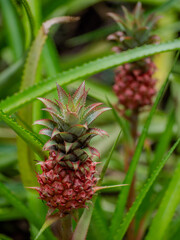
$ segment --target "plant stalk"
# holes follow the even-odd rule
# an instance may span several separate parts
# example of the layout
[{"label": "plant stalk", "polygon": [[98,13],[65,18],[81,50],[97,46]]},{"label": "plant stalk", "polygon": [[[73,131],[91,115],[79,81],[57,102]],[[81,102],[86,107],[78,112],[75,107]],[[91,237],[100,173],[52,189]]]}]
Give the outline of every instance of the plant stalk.
[{"label": "plant stalk", "polygon": [[[127,149],[125,164],[125,171],[127,172],[134,153],[135,152],[137,136],[138,135],[137,131],[138,123],[138,111],[133,111],[133,112],[130,119],[131,134],[133,141],[133,145],[132,149]],[[135,188],[136,176],[134,175],[130,188],[129,194],[126,207],[128,208],[126,209],[130,209],[135,199]],[[127,240],[131,240],[134,239],[135,235],[135,224],[134,219],[133,219],[129,226],[128,230],[127,231]]]},{"label": "plant stalk", "polygon": [[136,236],[136,240],[142,240],[144,236],[145,232],[145,224],[146,216],[144,216],[141,220],[140,222],[138,231]]},{"label": "plant stalk", "polygon": [[56,237],[60,240],[71,240],[72,238],[73,229],[72,228],[72,219],[71,214],[68,214],[68,215],[58,220],[52,225],[52,229]]}]

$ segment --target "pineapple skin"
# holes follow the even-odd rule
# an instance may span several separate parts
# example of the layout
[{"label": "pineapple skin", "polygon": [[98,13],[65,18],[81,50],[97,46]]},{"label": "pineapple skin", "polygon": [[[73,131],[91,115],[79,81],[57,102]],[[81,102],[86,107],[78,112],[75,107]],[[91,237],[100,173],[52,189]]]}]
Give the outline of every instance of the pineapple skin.
[{"label": "pineapple skin", "polygon": [[91,199],[94,193],[93,187],[97,184],[97,179],[95,176],[96,172],[95,167],[96,169],[96,163],[91,160],[90,158],[81,164],[77,170],[73,169],[68,166],[61,166],[58,161],[56,152],[51,152],[49,158],[45,162],[41,162],[42,174],[37,174],[37,178],[40,186],[37,190],[40,195],[40,199],[44,200],[49,208],[52,210],[59,209],[60,218],[71,212],[72,210],[80,208],[86,208],[86,202]]},{"label": "pineapple skin", "polygon": [[136,63],[128,63],[118,67],[115,71],[115,84],[113,85],[113,89],[115,93],[118,98],[119,103],[124,106],[125,109],[130,109],[136,111],[143,107],[150,105],[152,105],[152,101],[153,97],[156,93],[155,85],[156,83],[156,79],[152,77],[156,69],[156,67],[152,60],[149,58],[147,58],[143,60],[146,67],[145,69],[140,66]]}]

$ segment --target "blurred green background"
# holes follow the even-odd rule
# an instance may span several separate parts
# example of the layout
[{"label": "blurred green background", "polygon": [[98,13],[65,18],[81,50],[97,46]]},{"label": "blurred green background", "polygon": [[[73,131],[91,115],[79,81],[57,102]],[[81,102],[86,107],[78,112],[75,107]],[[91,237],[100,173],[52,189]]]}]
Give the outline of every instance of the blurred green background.
[{"label": "blurred green background", "polygon": [[[32,14],[27,15],[24,5],[26,1],[20,0],[0,0],[0,100],[4,99],[19,91],[22,77],[24,64],[32,39],[37,33],[42,23],[50,18],[65,15],[80,16],[80,20],[76,22],[56,25],[51,28],[48,38],[43,49],[36,76],[36,83],[70,68],[107,55],[111,53],[112,44],[106,40],[107,36],[118,29],[117,25],[107,16],[108,12],[122,13],[121,6],[125,5],[129,10],[133,9],[137,1],[121,1],[117,0],[111,1],[87,0],[32,0],[28,1]],[[167,88],[160,105],[153,118],[137,170],[137,193],[143,185],[153,167],[153,160],[158,161],[174,142],[180,132],[180,62],[177,61],[170,78],[170,83]],[[24,190],[18,162],[17,141],[17,136],[6,124],[0,121],[0,181],[5,183],[8,188],[21,200],[45,216],[46,212],[45,205],[39,200],[35,201],[37,194]],[[162,42],[179,37],[180,29],[180,1],[150,0],[142,0],[143,8],[147,13],[154,12],[162,17],[155,31],[160,37]],[[32,228],[24,218],[3,196],[0,191],[0,235],[0,239],[32,239],[36,231]],[[150,204],[148,209],[146,203],[142,205],[136,217],[138,225],[142,216],[146,215],[145,229],[147,229],[161,201],[179,159],[179,147],[166,165],[153,187],[150,197],[145,200]],[[88,102],[99,100],[106,102],[106,95],[112,103],[116,103],[116,97],[111,89],[114,81],[114,74],[113,69],[108,69],[87,79],[86,86],[90,88]],[[115,207],[118,191],[114,190],[109,192],[103,192],[98,199],[88,234],[87,239],[99,239],[99,231],[97,227],[98,215],[103,216],[102,229],[106,229]],[[110,134],[110,138],[101,140],[97,139],[94,143],[100,150],[103,163],[117,136],[119,127],[112,113],[107,112],[95,122]],[[117,184],[123,180],[124,176],[123,150],[120,143],[118,148],[114,153],[104,181],[104,185]],[[157,68],[156,77],[158,81],[157,90],[161,87],[167,76],[173,62],[174,52],[157,54],[154,58]],[[167,234],[167,239],[179,239],[180,229],[180,207],[178,204]],[[139,131],[140,131],[149,113],[145,112],[140,115]],[[68,90],[74,89],[79,83],[74,83],[67,86]],[[47,97],[55,99],[56,93],[51,92]],[[159,147],[159,140],[164,138],[164,143]],[[25,126],[31,129],[33,127],[26,122]],[[18,145],[20,151],[23,146]],[[15,113],[14,117],[19,117]]]}]

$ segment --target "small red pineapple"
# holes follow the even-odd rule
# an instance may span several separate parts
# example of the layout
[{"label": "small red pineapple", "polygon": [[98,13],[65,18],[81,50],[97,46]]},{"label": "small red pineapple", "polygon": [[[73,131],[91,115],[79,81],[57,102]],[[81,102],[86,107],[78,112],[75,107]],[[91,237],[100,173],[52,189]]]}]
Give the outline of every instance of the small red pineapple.
[{"label": "small red pineapple", "polygon": [[86,201],[91,199],[94,193],[93,187],[96,185],[97,181],[96,177],[93,175],[97,172],[95,170],[96,164],[90,158],[80,165],[77,170],[72,169],[66,166],[62,166],[58,163],[59,161],[58,157],[56,152],[51,152],[49,159],[41,163],[41,166],[43,173],[37,176],[41,187],[38,189],[40,196],[40,198],[46,201],[48,206],[52,209],[59,209],[62,216],[73,209],[78,208],[84,208]]},{"label": "small red pineapple", "polygon": [[69,95],[58,85],[57,86],[59,99],[54,102],[44,98],[39,98],[47,107],[45,110],[51,114],[53,120],[45,119],[36,121],[35,123],[45,126],[47,128],[41,130],[40,133],[49,136],[50,140],[44,145],[44,150],[49,151],[50,153],[49,158],[43,162],[39,162],[42,170],[42,174],[37,174],[37,177],[40,187],[34,188],[39,192],[41,200],[45,200],[51,212],[57,209],[59,210],[59,216],[62,217],[66,214],[70,213],[71,210],[79,208],[84,208],[87,201],[91,199],[94,193],[94,188],[97,182],[97,178],[95,176],[96,172],[95,168],[97,163],[92,160],[94,155],[99,156],[99,151],[89,145],[92,138],[98,135],[108,135],[105,131],[95,128],[90,128],[89,126],[100,114],[109,109],[105,107],[100,107],[101,103],[95,103],[85,108],[87,93],[85,90],[85,83],[83,82],[73,96]]},{"label": "small red pineapple", "polygon": [[145,60],[144,58],[144,65],[146,69],[143,68],[138,66],[137,63],[128,63],[118,67],[115,71],[115,83],[113,87],[113,89],[119,100],[120,104],[122,104],[126,110],[127,109],[136,110],[143,107],[147,105],[151,105],[152,103],[152,98],[155,94],[156,93],[155,86],[156,81],[153,77],[153,73],[155,72],[156,68],[154,64],[150,58],[146,58]]},{"label": "small red pineapple", "polygon": [[[125,110],[128,109],[138,112],[140,108],[152,104],[152,97],[156,94],[155,86],[156,80],[152,77],[156,69],[155,65],[150,57],[148,57],[139,61],[125,64],[119,67],[115,71],[115,83],[113,89],[118,98],[120,104],[123,105]],[[117,45],[113,47],[113,51],[118,52],[124,51],[130,49],[141,46],[145,44],[152,43],[157,43],[159,39],[157,36],[151,34],[151,30],[152,30],[159,17],[156,17],[152,14],[146,18],[143,13],[141,3],[138,2],[132,14],[124,7],[122,7],[124,13],[124,17],[121,17],[113,13],[108,13],[118,24],[121,30],[117,32],[108,36],[108,40],[113,40]]]}]

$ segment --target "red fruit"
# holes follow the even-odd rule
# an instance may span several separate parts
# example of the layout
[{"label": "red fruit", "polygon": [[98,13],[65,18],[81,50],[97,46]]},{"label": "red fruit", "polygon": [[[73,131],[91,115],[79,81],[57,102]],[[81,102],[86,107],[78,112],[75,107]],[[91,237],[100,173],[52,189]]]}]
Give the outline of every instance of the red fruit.
[{"label": "red fruit", "polygon": [[119,100],[119,103],[124,106],[125,109],[137,110],[147,105],[151,105],[152,103],[152,98],[155,94],[156,93],[155,86],[156,81],[153,77],[152,75],[154,74],[156,68],[154,64],[150,58],[145,58],[147,59],[142,60],[141,65],[136,62],[132,63],[124,64],[124,65],[117,68],[115,72],[115,83],[113,87],[113,89]]},{"label": "red fruit", "polygon": [[[90,159],[86,160],[83,164],[82,162],[80,166],[77,170],[71,169],[66,166],[61,166],[57,161],[56,156],[51,152],[49,159],[41,163],[41,167],[44,173],[37,175],[38,181],[41,187],[36,189],[40,194],[40,198],[46,201],[46,204],[52,209],[59,209],[61,216],[63,216],[68,213],[73,209],[80,208],[84,208],[86,201],[91,199],[94,193],[93,187],[96,185],[97,180],[95,176],[95,168],[96,164]],[[49,170],[49,166],[53,166],[56,166]],[[86,171],[82,171],[83,168]],[[48,168],[46,167],[48,164]]]}]

